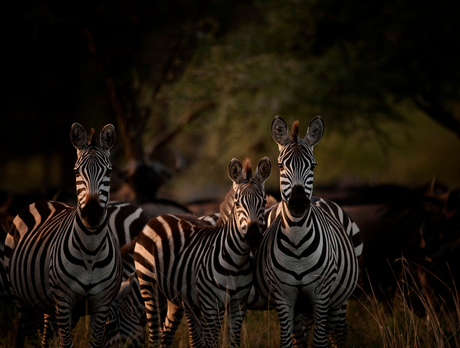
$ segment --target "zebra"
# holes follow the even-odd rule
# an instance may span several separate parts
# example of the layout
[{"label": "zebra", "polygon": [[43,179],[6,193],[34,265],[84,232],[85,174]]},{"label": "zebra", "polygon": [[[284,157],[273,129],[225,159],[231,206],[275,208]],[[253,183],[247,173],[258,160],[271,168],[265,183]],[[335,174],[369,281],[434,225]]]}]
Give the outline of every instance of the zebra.
[{"label": "zebra", "polygon": [[241,325],[246,311],[246,302],[253,278],[250,250],[258,246],[262,238],[261,230],[265,224],[264,215],[265,196],[264,185],[271,171],[270,160],[266,157],[260,160],[253,179],[249,160],[243,165],[234,157],[228,167],[228,174],[233,183],[232,188],[227,196],[232,205],[231,214],[225,222],[210,227],[208,222],[195,218],[171,214],[152,219],[138,237],[135,249],[135,264],[146,307],[150,346],[170,346],[185,311],[190,336],[190,347],[216,346],[225,310],[227,310],[229,318],[229,339],[232,347],[239,346]]},{"label": "zebra", "polygon": [[[134,204],[126,202],[109,202],[107,207],[108,223],[108,227],[114,234],[120,247],[123,270],[122,282],[118,293],[112,304],[108,315],[104,332],[104,348],[129,345],[131,347],[141,347],[145,340],[144,329],[146,324],[145,315],[145,308],[134,264],[134,245],[135,239],[150,219],[146,212],[140,207]],[[44,329],[43,334],[48,336],[42,338],[43,345],[47,346],[46,342],[53,337],[53,318],[45,314]],[[73,327],[77,324],[78,318],[72,322]]]},{"label": "zebra", "polygon": [[272,137],[279,146],[280,188],[282,201],[268,212],[269,225],[260,246],[255,253],[255,265],[254,276],[255,296],[250,299],[248,308],[259,309],[276,308],[280,323],[282,347],[302,346],[306,341],[304,323],[307,334],[315,323],[313,342],[314,347],[327,347],[328,332],[333,331],[337,343],[343,343],[347,333],[346,316],[347,301],[355,287],[358,279],[358,258],[362,250],[362,244],[359,229],[339,206],[332,202],[312,196],[313,182],[313,172],[316,165],[313,148],[321,139],[324,131],[324,122],[320,116],[313,119],[310,124],[305,138],[299,138],[299,121],[294,122],[290,136],[285,120],[278,116],[273,119],[271,129]]},{"label": "zebra", "polygon": [[98,144],[93,137],[94,129],[89,137],[82,125],[75,122],[71,128],[71,141],[77,152],[77,159],[74,169],[76,177],[77,207],[54,201],[40,201],[32,204],[20,212],[15,218],[5,241],[4,261],[10,289],[18,308],[19,322],[29,338],[33,340],[36,336],[36,327],[43,319],[42,313],[52,316],[56,319],[60,342],[60,347],[72,347],[71,335],[72,319],[90,313],[91,336],[90,347],[102,346],[103,331],[111,304],[119,290],[122,274],[122,261],[116,237],[109,229],[107,223],[107,205],[109,198],[111,164],[109,158],[110,151],[115,141],[115,127],[109,123],[101,130]]}]

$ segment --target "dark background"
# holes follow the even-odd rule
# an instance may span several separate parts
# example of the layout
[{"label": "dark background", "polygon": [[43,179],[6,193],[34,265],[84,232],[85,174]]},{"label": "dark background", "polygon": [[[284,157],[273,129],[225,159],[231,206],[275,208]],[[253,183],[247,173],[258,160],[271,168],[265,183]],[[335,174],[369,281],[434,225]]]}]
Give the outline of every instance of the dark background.
[{"label": "dark background", "polygon": [[[132,1],[18,1],[2,7],[2,79],[3,85],[0,136],[0,189],[15,193],[40,192],[49,196],[60,189],[74,189],[73,166],[76,156],[69,139],[70,125],[78,121],[88,130],[94,126],[97,135],[105,123],[114,123],[119,140],[112,152],[119,179],[127,182],[144,165],[154,171],[147,176],[156,183],[153,187],[133,188],[148,198],[159,196],[175,199],[183,203],[196,199],[218,197],[231,185],[225,170],[231,158],[249,157],[254,163],[267,154],[276,170],[277,147],[270,135],[270,122],[275,115],[280,115],[289,123],[299,118],[303,135],[312,118],[320,113],[326,121],[326,135],[315,150],[318,164],[314,182],[323,185],[339,182],[374,184],[389,182],[411,185],[429,181],[435,174],[450,187],[460,187],[460,133],[459,72],[460,1],[441,1],[433,3],[414,1],[292,1],[218,1]],[[277,191],[278,177],[275,170],[267,185]]]}]

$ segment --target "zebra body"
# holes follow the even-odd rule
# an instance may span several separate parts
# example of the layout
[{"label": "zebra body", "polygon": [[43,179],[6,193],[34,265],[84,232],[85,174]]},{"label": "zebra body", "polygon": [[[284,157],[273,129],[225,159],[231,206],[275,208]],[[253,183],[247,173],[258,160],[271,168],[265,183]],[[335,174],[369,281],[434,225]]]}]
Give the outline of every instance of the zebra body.
[{"label": "zebra body", "polygon": [[268,219],[271,223],[264,235],[263,241],[255,254],[255,296],[250,301],[249,308],[266,308],[273,307],[277,309],[281,331],[281,347],[290,347],[305,344],[306,336],[302,326],[307,325],[307,335],[314,321],[315,326],[313,343],[315,347],[327,347],[328,332],[334,331],[338,344],[344,341],[347,329],[345,316],[347,301],[357,283],[359,270],[357,258],[361,251],[362,245],[358,228],[339,206],[334,203],[312,197],[313,179],[313,169],[316,164],[312,150],[322,137],[324,124],[321,118],[315,118],[310,125],[305,139],[298,138],[298,123],[294,123],[293,132],[289,137],[286,123],[278,116],[272,121],[272,136],[279,145],[280,153],[279,157],[281,193],[282,201],[270,210]]},{"label": "zebra body", "polygon": [[[131,347],[141,347],[145,340],[144,330],[146,322],[145,317],[145,308],[138,281],[134,264],[134,245],[135,239],[142,229],[150,219],[143,209],[136,205],[124,202],[109,202],[107,211],[108,213],[108,227],[116,237],[117,243],[121,245],[121,257],[123,265],[123,274],[120,289],[110,308],[104,333],[104,348],[113,347],[123,347],[127,344]],[[55,321],[53,316],[45,315],[44,324],[44,334],[47,336],[43,338],[44,346],[47,346],[47,341],[52,338],[53,334],[51,323]],[[78,318],[73,317],[72,326],[77,324]]]},{"label": "zebra body", "polygon": [[232,346],[238,346],[240,341],[240,329],[245,314],[247,297],[253,281],[252,264],[249,255],[250,248],[257,247],[262,237],[261,230],[265,223],[263,214],[265,201],[264,183],[270,173],[270,161],[265,157],[259,163],[254,179],[252,179],[249,166],[242,167],[241,163],[235,159],[230,162],[229,175],[234,183],[231,196],[232,212],[226,222],[213,226],[206,226],[207,223],[194,218],[175,215],[164,215],[151,220],[138,238],[135,249],[135,263],[145,303],[149,328],[149,340],[151,345],[171,346],[175,332],[185,312],[190,334],[190,343],[191,347],[216,346],[224,313],[227,309],[229,316],[229,336]]},{"label": "zebra body", "polygon": [[72,319],[91,313],[91,338],[90,347],[98,347],[102,345],[103,331],[111,303],[116,296],[121,282],[122,268],[120,252],[116,237],[107,226],[107,206],[109,195],[111,165],[108,152],[115,142],[115,133],[113,125],[108,125],[101,131],[98,145],[88,140],[86,132],[82,126],[76,123],[71,128],[71,140],[77,151],[77,160],[75,168],[78,203],[77,207],[53,201],[42,201],[32,204],[17,215],[5,241],[5,265],[11,291],[17,304],[20,323],[29,338],[35,337],[37,324],[43,321],[43,314],[47,314],[56,318],[60,341],[60,347],[72,347],[71,335]]}]

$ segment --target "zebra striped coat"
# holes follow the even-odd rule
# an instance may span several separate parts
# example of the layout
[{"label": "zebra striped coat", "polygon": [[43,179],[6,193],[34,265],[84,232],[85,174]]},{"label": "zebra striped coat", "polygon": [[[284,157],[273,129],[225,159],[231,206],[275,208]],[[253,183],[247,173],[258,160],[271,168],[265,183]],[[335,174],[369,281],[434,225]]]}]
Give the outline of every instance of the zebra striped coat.
[{"label": "zebra striped coat", "polygon": [[112,231],[116,231],[116,235],[121,248],[121,252],[123,267],[123,282],[120,288],[120,292],[112,305],[107,322],[106,330],[107,342],[106,347],[111,347],[121,343],[122,347],[129,343],[129,347],[141,347],[145,341],[144,329],[146,324],[145,315],[145,308],[134,263],[134,251],[135,239],[150,219],[143,209],[133,204],[122,202],[110,202],[108,209],[108,219],[109,227]]},{"label": "zebra striped coat", "polygon": [[302,327],[306,318],[307,334],[314,322],[315,326],[313,343],[315,347],[326,347],[328,334],[332,330],[339,345],[345,338],[347,329],[345,316],[347,301],[355,287],[358,279],[358,258],[362,248],[359,230],[343,210],[333,203],[320,199],[312,199],[313,177],[313,170],[316,165],[312,150],[322,137],[324,126],[321,117],[316,118],[311,122],[305,139],[298,138],[298,122],[294,123],[293,130],[289,137],[286,123],[278,116],[272,121],[272,136],[279,146],[280,152],[278,162],[280,169],[281,203],[270,211],[269,220],[273,221],[266,231],[262,242],[255,255],[255,287],[256,293],[249,306],[253,308],[275,307],[278,313],[281,330],[281,347],[305,344],[305,336]]},{"label": "zebra striped coat", "polygon": [[[127,344],[131,347],[141,347],[145,340],[144,330],[146,322],[145,317],[145,308],[138,281],[134,264],[134,240],[146,224],[150,219],[143,209],[136,205],[124,202],[109,202],[107,211],[108,217],[108,227],[117,238],[118,244],[121,244],[121,255],[123,266],[123,280],[118,293],[110,308],[104,332],[104,348],[113,347],[123,347]],[[53,336],[53,332],[51,324],[53,317],[45,314],[44,328],[42,342],[44,347],[48,347],[48,342]],[[76,325],[78,318],[74,318],[73,325]]]},{"label": "zebra striped coat", "polygon": [[150,345],[170,346],[175,332],[185,311],[190,334],[190,343],[191,347],[216,346],[224,313],[227,308],[229,316],[229,335],[231,346],[239,346],[241,325],[246,311],[246,301],[253,281],[251,260],[249,256],[251,248],[257,247],[262,237],[261,230],[265,224],[264,217],[265,194],[264,183],[271,172],[269,158],[264,158],[259,163],[253,180],[248,162],[244,168],[236,158],[229,163],[229,175],[233,182],[232,213],[225,223],[214,226],[207,226],[199,220],[175,215],[164,215],[150,221],[138,238],[135,250],[135,263],[146,307]]},{"label": "zebra striped coat", "polygon": [[145,313],[145,308],[134,264],[134,247],[135,239],[150,219],[144,210],[138,206],[130,203],[122,202],[110,202],[108,206],[108,221],[109,229],[114,233],[121,248],[121,256],[123,267],[122,283],[119,292],[110,309],[104,334],[106,338],[106,342],[105,347],[113,347],[118,346],[123,347],[127,344],[131,347],[141,347],[145,341],[144,329],[146,324]]},{"label": "zebra striped coat", "polygon": [[102,345],[103,331],[112,301],[117,295],[121,281],[122,267],[119,247],[115,236],[109,229],[107,223],[107,205],[109,198],[111,164],[109,158],[109,152],[115,141],[115,131],[112,125],[105,126],[99,135],[99,144],[91,143],[92,133],[89,142],[84,127],[76,123],[71,127],[71,140],[77,151],[77,159],[75,167],[78,204],[76,208],[62,203],[51,201],[43,201],[32,204],[16,216],[5,242],[5,265],[11,292],[17,304],[20,323],[29,338],[35,337],[37,324],[43,319],[43,314],[48,314],[56,318],[60,341],[60,347],[72,347],[71,334],[72,318],[91,314],[91,336],[90,347],[98,347]]}]

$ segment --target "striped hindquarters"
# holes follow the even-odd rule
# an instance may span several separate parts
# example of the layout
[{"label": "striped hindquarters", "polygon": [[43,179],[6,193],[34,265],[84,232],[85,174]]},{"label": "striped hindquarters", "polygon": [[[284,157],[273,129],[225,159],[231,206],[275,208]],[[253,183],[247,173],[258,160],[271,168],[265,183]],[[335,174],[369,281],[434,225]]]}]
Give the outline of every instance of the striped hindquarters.
[{"label": "striped hindquarters", "polygon": [[76,213],[76,209],[67,205],[55,202],[42,201],[33,204],[19,213],[13,221],[13,224],[5,240],[5,266],[8,279],[11,286],[11,292],[14,296],[32,307],[38,306],[45,312],[53,311],[54,307],[49,283],[50,251],[59,240],[63,240],[71,229]]}]

